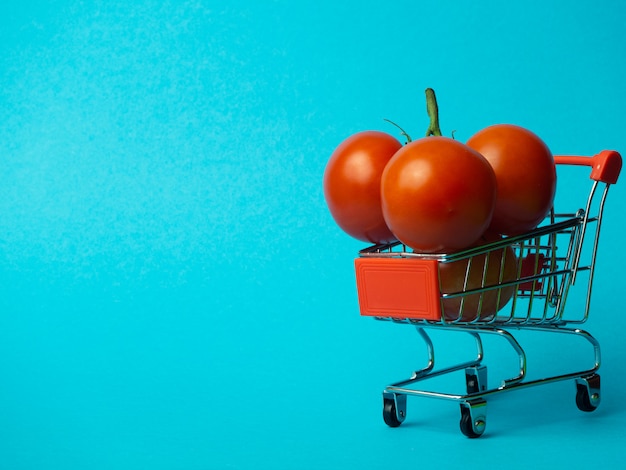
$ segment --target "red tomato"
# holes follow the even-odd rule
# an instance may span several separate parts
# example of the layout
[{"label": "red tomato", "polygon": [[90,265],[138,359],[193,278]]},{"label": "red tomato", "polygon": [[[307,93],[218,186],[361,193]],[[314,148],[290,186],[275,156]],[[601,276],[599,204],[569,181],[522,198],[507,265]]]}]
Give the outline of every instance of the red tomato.
[{"label": "red tomato", "polygon": [[389,243],[397,240],[386,224],[382,214],[380,190],[381,176],[386,164],[403,145],[396,139],[386,133],[375,131],[364,131],[351,136],[341,143],[333,153],[326,167],[323,180],[324,195],[331,214],[338,225],[347,233],[358,240],[374,243]]},{"label": "red tomato", "polygon": [[490,229],[505,235],[517,235],[533,229],[541,223],[549,212],[553,204],[556,187],[556,171],[553,155],[544,142],[537,135],[526,129],[515,125],[501,124],[488,127],[478,132],[467,141],[467,145],[479,152],[489,161],[495,172],[497,181],[497,199],[495,211]]},{"label": "red tomato", "polygon": [[496,198],[496,182],[494,173],[488,162],[477,152],[460,142],[446,137],[426,137],[409,143],[399,150],[389,162],[384,170],[381,182],[381,190],[383,214],[388,226],[400,241],[419,252],[451,252],[463,249],[477,241],[490,224]]},{"label": "red tomato", "polygon": [[[546,255],[540,252],[529,252],[521,261],[520,278],[531,277],[550,269],[551,261]],[[518,287],[520,291],[540,291],[543,286],[543,280],[535,280],[533,281],[528,281],[520,283]]]},{"label": "red tomato", "polygon": [[[485,254],[476,255],[468,259],[445,263],[439,262],[439,271],[441,292],[449,294],[495,285],[516,280],[517,276],[517,259],[512,247],[507,247],[489,252],[489,255]],[[463,321],[472,321],[478,316],[480,320],[489,320],[509,302],[516,290],[515,285],[487,290],[486,292],[443,299],[443,313],[446,320],[455,320],[459,318]],[[499,235],[487,234],[480,239],[476,246],[489,242],[493,242],[501,239]]]}]

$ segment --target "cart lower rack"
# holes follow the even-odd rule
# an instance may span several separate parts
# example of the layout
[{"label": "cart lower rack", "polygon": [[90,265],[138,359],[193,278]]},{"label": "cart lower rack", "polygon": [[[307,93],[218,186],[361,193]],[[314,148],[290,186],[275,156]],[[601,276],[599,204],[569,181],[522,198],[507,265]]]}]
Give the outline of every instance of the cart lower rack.
[{"label": "cart lower rack", "polygon": [[[377,245],[361,250],[355,262],[357,288],[361,315],[415,327],[427,350],[426,364],[407,379],[388,385],[383,392],[383,419],[391,427],[398,427],[406,418],[408,396],[444,399],[459,402],[461,411],[460,427],[463,434],[472,438],[481,436],[486,428],[487,398],[503,392],[572,379],[576,385],[576,404],[581,411],[594,411],[600,403],[600,344],[592,335],[580,327],[588,319],[603,211],[609,187],[617,181],[623,160],[616,151],[604,151],[592,157],[555,156],[556,165],[581,165],[591,167],[591,187],[585,207],[568,214],[551,213],[543,225],[523,235],[507,237],[457,253],[428,255],[411,252],[402,244]],[[592,354],[587,368],[530,380],[527,376],[527,354],[512,332],[522,330],[551,335],[567,335],[591,346]],[[475,352],[468,361],[441,368],[435,368],[435,347],[428,330],[460,332],[471,336],[476,344]],[[512,377],[505,378],[497,387],[488,388],[487,367],[484,363],[483,339],[487,336],[495,336],[504,340],[516,354],[519,366]],[[421,383],[450,373],[465,371],[464,393],[452,393],[416,387]],[[573,286],[583,290],[581,305],[566,309],[566,300]]]}]

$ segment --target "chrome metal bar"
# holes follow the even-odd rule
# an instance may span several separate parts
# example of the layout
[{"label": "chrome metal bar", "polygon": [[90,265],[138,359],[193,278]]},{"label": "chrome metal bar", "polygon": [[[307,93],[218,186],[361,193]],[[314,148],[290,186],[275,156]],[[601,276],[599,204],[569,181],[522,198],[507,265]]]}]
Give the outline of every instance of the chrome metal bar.
[{"label": "chrome metal bar", "polygon": [[589,267],[590,270],[584,314],[582,321],[583,322],[587,320],[589,313],[594,274],[599,241],[604,206],[610,185],[607,184],[604,189],[598,210],[597,222],[595,236],[592,248],[591,257],[591,261]]},{"label": "chrome metal bar", "polygon": [[555,332],[575,335],[584,339],[592,345],[594,350],[594,364],[592,368],[531,380],[524,380],[526,376],[526,356],[523,350],[511,333],[501,329],[480,329],[480,333],[489,333],[503,335],[520,355],[520,372],[517,377],[503,381],[499,387],[466,394],[459,394],[424,390],[418,390],[404,387],[411,383],[463,369],[467,367],[473,367],[479,364],[460,365],[455,366],[421,376],[412,380],[396,383],[385,388],[385,392],[407,395],[428,397],[451,400],[464,400],[481,398],[483,399],[502,392],[525,388],[567,380],[590,376],[600,368],[601,363],[599,342],[589,333],[579,328],[553,327],[524,327],[519,328],[547,332]]},{"label": "chrome metal bar", "polygon": [[423,368],[414,372],[409,379],[396,382],[385,389],[392,392],[397,388],[416,382],[425,378],[430,378],[465,369],[468,367],[474,367],[480,364],[484,357],[484,352],[481,339],[479,335],[472,331],[465,331],[469,334],[474,337],[476,344],[476,348],[477,354],[475,359],[470,361],[465,362],[434,371],[435,359],[434,345],[431,339],[422,326],[416,326],[416,329],[427,345],[428,355],[427,365]]},{"label": "chrome metal bar", "polygon": [[589,216],[592,204],[596,190],[598,186],[598,181],[594,181],[587,202],[586,208],[584,213],[580,238],[579,248],[574,258],[573,269],[572,284],[574,284],[576,279],[576,271],[579,264],[585,237],[586,233],[587,226],[589,221]]}]

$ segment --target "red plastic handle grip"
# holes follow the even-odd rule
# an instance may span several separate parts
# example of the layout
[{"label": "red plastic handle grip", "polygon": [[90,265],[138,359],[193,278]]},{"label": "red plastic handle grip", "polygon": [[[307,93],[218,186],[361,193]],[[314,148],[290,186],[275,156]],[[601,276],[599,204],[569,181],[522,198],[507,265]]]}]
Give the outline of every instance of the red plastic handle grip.
[{"label": "red plastic handle grip", "polygon": [[555,163],[559,164],[585,166],[590,166],[592,169],[590,178],[596,181],[600,181],[609,184],[616,184],[622,167],[622,157],[617,151],[605,150],[591,157],[579,156],[554,156]]}]

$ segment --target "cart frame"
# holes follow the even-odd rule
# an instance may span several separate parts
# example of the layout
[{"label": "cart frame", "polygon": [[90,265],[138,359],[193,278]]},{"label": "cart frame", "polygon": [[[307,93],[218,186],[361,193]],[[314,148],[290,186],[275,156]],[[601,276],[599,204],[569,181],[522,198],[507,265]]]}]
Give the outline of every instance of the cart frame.
[{"label": "cart frame", "polygon": [[[385,321],[414,326],[427,348],[426,365],[412,373],[410,377],[387,386],[383,391],[383,419],[391,427],[400,426],[407,416],[407,396],[443,399],[459,402],[461,411],[460,430],[469,438],[481,437],[486,427],[487,399],[499,393],[573,379],[576,385],[576,403],[579,409],[586,412],[594,411],[600,403],[600,376],[601,354],[599,341],[579,326],[588,320],[602,218],[609,187],[617,182],[622,164],[620,153],[606,150],[594,156],[554,156],[556,165],[579,165],[591,167],[591,189],[585,206],[574,213],[556,214],[553,210],[542,226],[524,234],[506,238],[452,254],[415,254],[399,242],[368,247],[360,251],[355,263],[359,304],[362,315]],[[530,380],[527,375],[528,362],[526,352],[513,334],[515,330],[568,335],[590,345],[593,352],[589,367]],[[435,367],[435,346],[427,330],[453,331],[468,334],[475,340],[475,356],[466,361],[439,368]],[[489,388],[482,337],[488,335],[502,338],[517,355],[519,366],[511,377],[503,379],[499,386]],[[452,393],[415,387],[427,380],[460,371],[465,371],[465,388],[463,393]],[[447,263],[466,263],[466,277],[460,290],[443,292],[439,269]],[[565,309],[570,288],[577,281],[584,286],[583,308]],[[505,267],[512,252],[515,256],[515,276],[506,278]],[[493,267],[489,264],[499,263],[499,274],[495,282],[487,273]],[[476,268],[482,273],[479,285],[471,279]],[[495,298],[497,313],[487,311]]]}]

